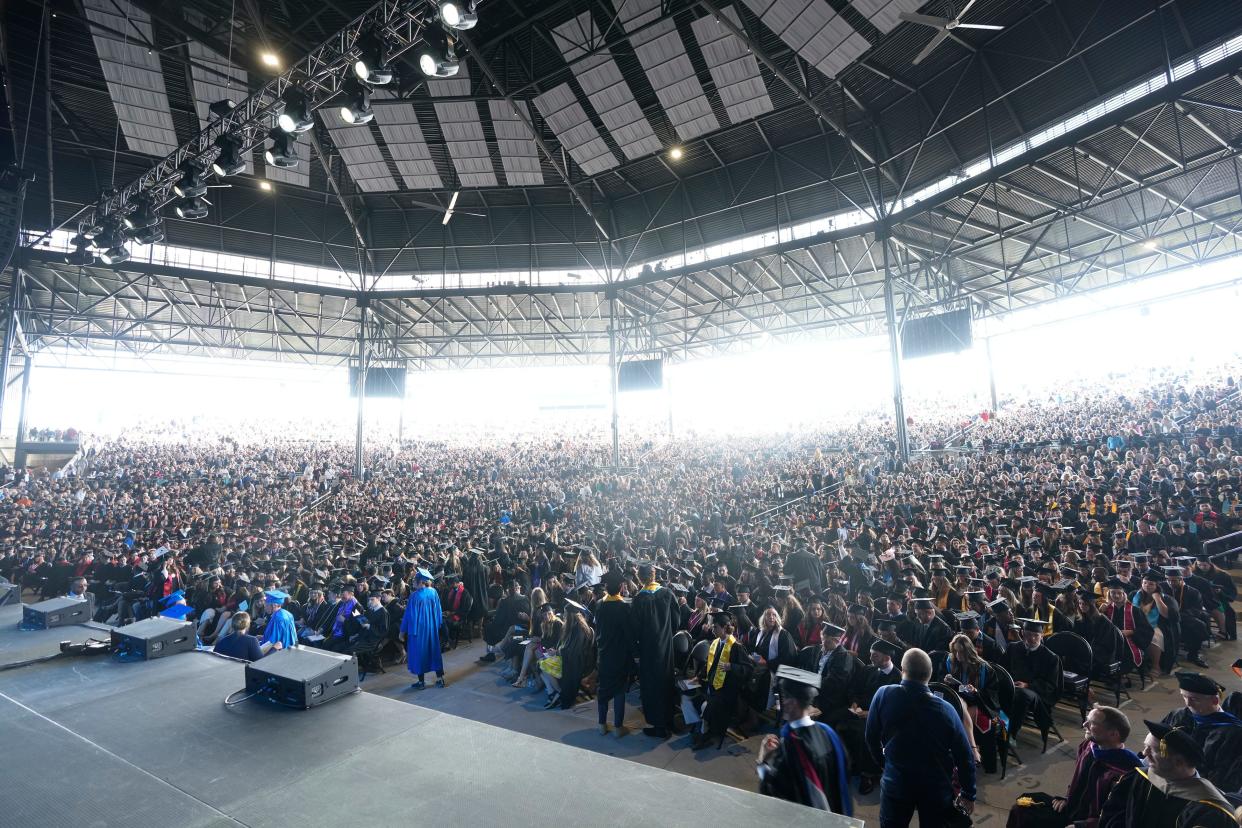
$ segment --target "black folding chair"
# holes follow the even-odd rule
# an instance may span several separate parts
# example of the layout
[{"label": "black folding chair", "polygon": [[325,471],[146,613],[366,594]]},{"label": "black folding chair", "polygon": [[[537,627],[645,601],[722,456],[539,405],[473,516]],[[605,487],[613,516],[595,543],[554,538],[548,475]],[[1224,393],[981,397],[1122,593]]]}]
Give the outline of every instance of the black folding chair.
[{"label": "black folding chair", "polygon": [[947,651],[935,650],[928,653],[932,666],[932,682],[942,682],[947,672],[947,661],[949,655]]},{"label": "black folding chair", "polygon": [[[1008,716],[1013,704],[1016,689],[1012,678],[1004,667],[994,662],[988,662],[988,666],[992,672],[997,685],[998,700],[1000,708]],[[997,738],[997,749],[1001,770],[1001,779],[1004,780],[1007,772],[1008,755],[1012,755],[1017,764],[1023,764],[1012,741],[1009,726],[1003,726],[1004,738]]]},{"label": "black folding chair", "polygon": [[1063,680],[1060,700],[1069,702],[1077,706],[1082,721],[1086,719],[1089,704],[1091,675],[1094,663],[1093,652],[1089,642],[1081,636],[1071,631],[1062,631],[1047,638],[1044,643],[1047,648],[1061,659]]}]

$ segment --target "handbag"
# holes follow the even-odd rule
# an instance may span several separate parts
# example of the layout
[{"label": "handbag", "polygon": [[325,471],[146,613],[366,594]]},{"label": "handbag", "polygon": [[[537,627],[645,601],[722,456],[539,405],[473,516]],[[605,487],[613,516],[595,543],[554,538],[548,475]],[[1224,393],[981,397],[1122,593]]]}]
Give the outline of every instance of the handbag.
[{"label": "handbag", "polygon": [[562,678],[562,659],[560,655],[555,655],[540,659],[539,664],[540,670],[550,676],[558,679]]}]

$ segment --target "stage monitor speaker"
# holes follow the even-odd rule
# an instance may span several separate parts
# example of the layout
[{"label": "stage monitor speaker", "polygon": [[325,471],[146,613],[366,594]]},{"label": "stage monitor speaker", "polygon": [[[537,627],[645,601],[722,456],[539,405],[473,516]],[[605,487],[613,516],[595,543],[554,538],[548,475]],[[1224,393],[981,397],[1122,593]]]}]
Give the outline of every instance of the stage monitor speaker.
[{"label": "stage monitor speaker", "polygon": [[38,603],[24,606],[21,627],[28,630],[39,630],[62,626],[83,624],[92,620],[94,612],[94,595],[86,592],[86,600],[81,600],[63,597],[46,600]]},{"label": "stage monitor speaker", "polygon": [[0,576],[0,606],[20,603],[20,599],[21,589],[19,584],[15,584]]},{"label": "stage monitor speaker", "polygon": [[195,625],[189,622],[157,616],[112,630],[111,639],[114,655],[132,660],[149,660],[194,650],[197,644]]},{"label": "stage monitor speaker", "polygon": [[318,706],[359,689],[358,665],[354,657],[299,646],[270,653],[258,662],[248,663],[245,668],[246,692],[289,707],[304,709]]}]

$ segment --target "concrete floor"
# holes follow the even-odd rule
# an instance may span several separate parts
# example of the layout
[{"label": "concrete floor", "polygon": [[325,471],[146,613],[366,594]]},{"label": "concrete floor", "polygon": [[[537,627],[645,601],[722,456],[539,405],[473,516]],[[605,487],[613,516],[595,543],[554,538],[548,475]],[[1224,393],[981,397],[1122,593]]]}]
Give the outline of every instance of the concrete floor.
[{"label": "concrete floor", "polygon": [[[499,677],[500,667],[475,661],[483,652],[481,641],[444,654],[448,688],[417,691],[409,689],[411,678],[403,665],[390,666],[387,674],[371,674],[363,683],[364,690],[416,705],[596,752],[748,790],[758,789],[754,766],[761,734],[737,744],[728,739],[723,750],[692,751],[688,734],[661,741],[641,735],[644,723],[635,690],[627,700],[626,724],[632,732],[620,740],[597,733],[595,701],[584,702],[567,711],[543,709],[545,693],[514,689]],[[1056,723],[1067,742],[1059,743],[1050,736],[1048,752],[1041,755],[1039,733],[1032,728],[1023,729],[1017,748],[1025,765],[1010,765],[1005,781],[994,775],[981,775],[974,824],[978,826],[1003,826],[1014,799],[1034,789],[1063,794],[1072,773],[1074,753],[1082,737],[1077,710],[1060,705],[1054,714]],[[1142,719],[1157,720],[1182,704],[1173,678],[1160,678],[1143,689],[1131,688],[1132,699],[1122,698],[1122,706],[1135,730],[1127,746],[1137,750],[1146,734]],[[1236,690],[1238,683],[1228,667],[1242,654],[1239,642],[1224,642],[1204,654],[1212,669],[1206,671],[1221,683]],[[855,815],[871,826],[878,826],[879,790],[861,798],[855,790]]]}]

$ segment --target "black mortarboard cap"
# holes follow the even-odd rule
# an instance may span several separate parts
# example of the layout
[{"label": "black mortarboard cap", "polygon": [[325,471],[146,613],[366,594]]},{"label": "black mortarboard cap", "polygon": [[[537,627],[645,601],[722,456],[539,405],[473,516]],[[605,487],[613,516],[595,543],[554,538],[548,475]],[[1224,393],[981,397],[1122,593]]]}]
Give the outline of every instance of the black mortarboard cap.
[{"label": "black mortarboard cap", "polygon": [[1216,682],[1208,676],[1192,672],[1179,671],[1174,673],[1179,689],[1189,692],[1207,695],[1218,695],[1223,688]]},{"label": "black mortarboard cap", "polygon": [[834,636],[841,636],[845,634],[845,629],[830,622],[823,622],[821,628],[824,633]]},{"label": "black mortarboard cap", "polygon": [[1179,755],[1196,768],[1204,762],[1204,752],[1196,740],[1185,730],[1144,719],[1144,723],[1152,734],[1160,741],[1160,749],[1162,753],[1170,751]]},{"label": "black mortarboard cap", "polygon": [[1038,632],[1042,633],[1046,627],[1046,622],[1037,619],[1023,618],[1016,619],[1020,622],[1023,631]]},{"label": "black mortarboard cap", "polygon": [[899,646],[883,639],[877,638],[872,642],[871,649],[874,651],[879,651],[894,659],[900,658],[902,651]]}]

